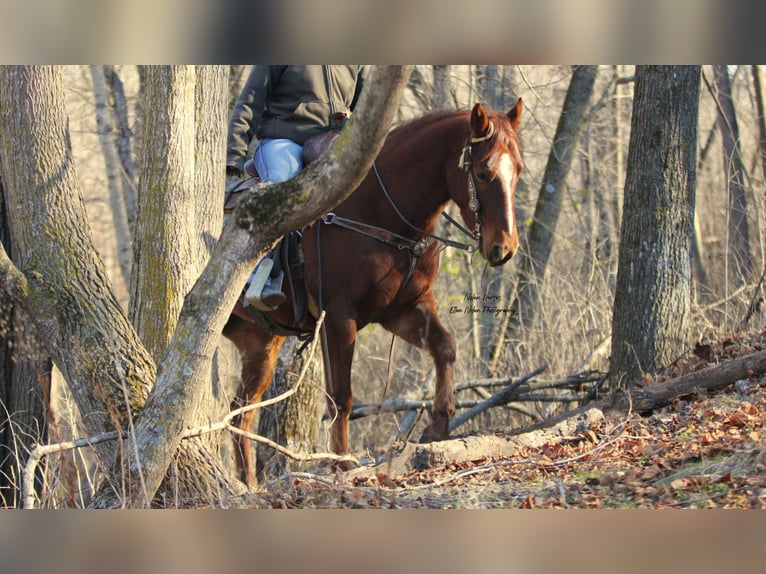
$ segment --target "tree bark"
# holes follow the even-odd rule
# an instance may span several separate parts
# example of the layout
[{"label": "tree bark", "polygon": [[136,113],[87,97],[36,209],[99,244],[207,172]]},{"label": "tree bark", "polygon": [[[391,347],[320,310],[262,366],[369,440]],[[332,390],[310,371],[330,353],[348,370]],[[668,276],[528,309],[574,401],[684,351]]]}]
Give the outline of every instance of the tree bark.
[{"label": "tree bark", "polygon": [[612,325],[612,361],[610,371],[610,384],[613,388],[626,386],[638,380],[644,373],[653,374],[659,365],[669,364],[685,350],[688,342],[691,306],[691,247],[696,177],[697,125],[700,76],[700,66],[639,66],[637,70],[628,159],[616,292]]}]

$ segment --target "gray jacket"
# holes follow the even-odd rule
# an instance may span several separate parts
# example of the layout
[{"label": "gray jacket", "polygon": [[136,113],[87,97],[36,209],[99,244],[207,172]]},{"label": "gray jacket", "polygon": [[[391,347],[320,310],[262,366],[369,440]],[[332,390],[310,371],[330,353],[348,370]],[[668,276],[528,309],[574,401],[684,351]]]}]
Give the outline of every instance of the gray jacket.
[{"label": "gray jacket", "polygon": [[311,136],[334,129],[333,116],[343,113],[348,114],[355,108],[366,74],[366,66],[314,65],[297,66],[273,65],[254,65],[233,110],[229,125],[227,149],[227,167],[234,167],[241,171],[252,138],[287,138],[302,145]]}]

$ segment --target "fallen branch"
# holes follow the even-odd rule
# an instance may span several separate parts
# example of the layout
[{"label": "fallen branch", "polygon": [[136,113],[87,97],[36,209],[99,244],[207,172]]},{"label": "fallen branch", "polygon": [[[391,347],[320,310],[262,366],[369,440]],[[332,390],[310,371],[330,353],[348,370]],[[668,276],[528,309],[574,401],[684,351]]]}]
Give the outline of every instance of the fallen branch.
[{"label": "fallen branch", "polygon": [[[561,379],[539,379],[533,376],[525,375],[521,378],[525,378],[529,386],[530,390],[536,390],[577,387],[586,383],[600,381],[603,377],[605,373],[598,371],[588,370],[569,375]],[[503,387],[510,384],[514,381],[514,377],[503,377],[499,378],[481,379],[460,383],[455,386],[455,393],[476,388],[488,388]]]},{"label": "fallen branch", "polygon": [[[511,402],[572,402],[585,400],[589,397],[581,395],[547,395],[538,393],[543,390],[568,388],[574,390],[588,383],[603,381],[604,373],[590,371],[570,375],[562,379],[545,380],[534,378],[547,367],[543,367],[515,379],[508,377],[492,379],[481,379],[467,382],[456,385],[455,392],[478,388],[491,388],[503,385],[503,389],[485,399],[470,401],[455,401],[456,410],[471,409],[484,405],[483,410],[497,406],[504,406]],[[381,404],[363,404],[354,406],[350,415],[351,420],[386,413],[430,409],[433,405],[433,399],[411,399],[404,397],[394,397],[386,400]],[[499,401],[491,405],[491,401]],[[324,420],[329,417],[325,413]]]},{"label": "fallen branch", "polygon": [[524,383],[547,368],[547,365],[543,365],[535,370],[518,379],[469,410],[453,418],[449,424],[449,431],[451,432],[459,426],[481,413],[491,408],[509,403],[517,397],[517,392]]}]

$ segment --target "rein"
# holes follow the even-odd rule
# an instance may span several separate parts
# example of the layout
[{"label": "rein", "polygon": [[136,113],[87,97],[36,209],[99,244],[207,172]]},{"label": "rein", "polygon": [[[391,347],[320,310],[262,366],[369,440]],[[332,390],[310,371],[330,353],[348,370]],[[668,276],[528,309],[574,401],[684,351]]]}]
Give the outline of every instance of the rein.
[{"label": "rein", "polygon": [[[377,240],[389,246],[408,251],[410,258],[409,269],[394,299],[395,302],[410,280],[418,258],[424,254],[434,241],[438,241],[445,245],[472,253],[477,247],[435,235],[420,228],[410,222],[399,209],[389,192],[378,170],[376,161],[372,167],[381,190],[389,203],[402,222],[422,236],[420,240],[414,240],[380,227],[342,217],[331,211],[321,217],[323,224],[338,226]],[[468,206],[474,215],[475,229],[471,232],[445,212],[441,213],[449,222],[480,244],[481,238],[480,204],[472,171],[472,144],[488,141],[494,134],[494,126],[490,121],[487,133],[480,137],[468,137],[459,158],[458,167],[468,173]]]},{"label": "rein", "polygon": [[[429,238],[440,242],[445,245],[455,248],[472,252],[476,248],[471,245],[459,242],[438,236],[421,229],[411,223],[401,212],[396,205],[381,177],[377,167],[376,161],[373,165],[373,169],[381,189],[390,204],[402,222],[415,231]],[[454,219],[442,212],[448,220],[464,232],[468,231],[458,223]],[[470,233],[466,234],[472,237]]]},{"label": "rein", "polygon": [[[378,170],[376,162],[373,162],[373,169],[381,189],[400,220],[413,230],[426,237],[417,240],[413,240],[380,227],[339,216],[333,212],[326,213],[321,219],[323,223],[336,225],[375,239],[385,244],[401,250],[407,249],[416,257],[420,257],[435,240],[443,244],[454,248],[471,252],[475,250],[474,246],[449,239],[428,232],[412,224],[401,212],[391,196]],[[474,237],[470,232],[452,217],[444,212],[441,214],[450,222],[470,237]]]}]

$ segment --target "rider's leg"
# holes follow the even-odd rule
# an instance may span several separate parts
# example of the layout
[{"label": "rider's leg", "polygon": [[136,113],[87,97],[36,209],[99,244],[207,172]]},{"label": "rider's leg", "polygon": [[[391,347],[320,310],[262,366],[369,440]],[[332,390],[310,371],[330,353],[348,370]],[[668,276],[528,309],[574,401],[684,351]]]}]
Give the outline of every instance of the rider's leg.
[{"label": "rider's leg", "polygon": [[[254,161],[261,180],[265,182],[279,183],[295,176],[302,168],[301,152],[303,146],[287,139],[264,139],[259,144],[254,155]],[[250,278],[250,285],[245,294],[245,300],[250,304],[261,310],[265,311],[274,309],[285,300],[285,296],[282,292],[283,271],[272,274],[273,262],[267,256],[257,265]]]}]

